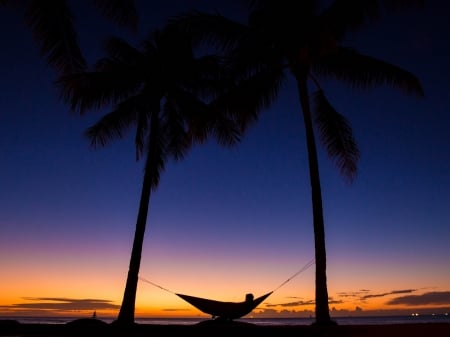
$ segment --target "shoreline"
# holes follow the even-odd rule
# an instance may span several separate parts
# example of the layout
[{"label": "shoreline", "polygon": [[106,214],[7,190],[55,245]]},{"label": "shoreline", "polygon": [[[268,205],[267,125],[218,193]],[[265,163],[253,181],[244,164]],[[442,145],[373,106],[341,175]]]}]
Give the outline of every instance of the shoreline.
[{"label": "shoreline", "polygon": [[278,337],[289,337],[293,336],[312,337],[320,336],[335,337],[401,337],[405,336],[412,337],[450,337],[450,323],[419,323],[363,325],[340,325],[325,327],[320,327],[308,325],[275,325],[265,326],[248,323],[234,322],[229,323],[210,321],[206,321],[200,324],[186,325],[135,324],[131,326],[124,327],[94,319],[82,319],[64,324],[34,324],[22,323],[12,320],[0,320],[0,336],[58,337],[97,336],[101,335],[114,336],[139,337],[176,337],[180,336],[189,337],[208,337],[213,336],[217,337],[265,335],[270,335]]}]

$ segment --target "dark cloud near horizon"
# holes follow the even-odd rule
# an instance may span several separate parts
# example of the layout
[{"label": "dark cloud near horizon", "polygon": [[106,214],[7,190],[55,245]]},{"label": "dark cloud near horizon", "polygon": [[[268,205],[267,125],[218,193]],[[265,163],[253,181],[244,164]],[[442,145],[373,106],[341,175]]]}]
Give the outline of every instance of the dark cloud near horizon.
[{"label": "dark cloud near horizon", "polygon": [[[296,301],[284,303],[279,303],[275,304],[271,303],[265,304],[266,309],[267,308],[278,307],[291,307],[302,306],[313,305],[315,304],[315,300],[309,300],[303,301],[305,300],[299,300],[301,301]],[[340,304],[344,302],[341,300],[334,300],[330,298],[329,300],[329,304]]]},{"label": "dark cloud near horizon", "polygon": [[363,302],[369,299],[376,298],[378,298],[388,296],[399,294],[403,294],[412,293],[418,290],[416,289],[411,289],[393,290],[388,292],[382,293],[371,293],[371,290],[366,289],[362,289],[358,291],[348,292],[341,292],[336,295],[341,298],[353,298],[358,299]]},{"label": "dark cloud near horizon", "polygon": [[419,295],[413,295],[403,296],[392,299],[387,302],[388,305],[396,305],[400,304],[401,305],[413,306],[422,305],[450,305],[450,291],[444,291],[442,292],[429,292]]},{"label": "dark cloud near horizon", "polygon": [[259,317],[263,318],[265,317],[269,318],[278,317],[288,318],[286,317],[298,318],[302,316],[305,317],[310,317],[314,315],[314,311],[310,310],[297,311],[295,310],[288,310],[284,309],[280,311],[279,311],[272,309],[263,309],[263,310],[251,313],[253,314],[251,315],[255,317]]},{"label": "dark cloud near horizon", "polygon": [[365,300],[371,298],[385,297],[386,296],[400,294],[411,293],[417,291],[417,289],[407,289],[403,290],[394,290],[386,293],[374,294],[369,294],[362,296],[361,295],[361,300]]},{"label": "dark cloud near horizon", "polygon": [[300,301],[296,301],[284,303],[277,303],[275,304],[269,303],[264,306],[268,308],[275,307],[280,307],[278,306],[285,307],[290,307],[301,306],[312,305],[316,304],[314,300],[309,300],[305,301],[301,300]]},{"label": "dark cloud near horizon", "polygon": [[[390,300],[385,304],[392,305],[404,305],[408,306],[427,305],[450,305],[450,291],[444,291],[442,292],[429,292],[419,295],[411,295],[396,297]],[[344,298],[355,297],[360,299],[362,302],[373,298],[377,298],[402,294],[411,294],[418,291],[418,289],[409,289],[393,290],[389,292],[375,294],[371,294],[369,290],[363,289],[356,292],[344,292],[338,293],[338,296]],[[283,303],[268,303],[264,306],[267,308],[281,307],[286,308],[300,306],[315,305],[315,300],[299,300]],[[345,300],[329,298],[329,304],[341,304],[346,302]],[[363,309],[359,307],[356,307],[355,312]],[[287,297],[290,298],[297,298],[295,297]]]},{"label": "dark cloud near horizon", "polygon": [[167,309],[163,309],[163,311],[170,312],[186,311],[193,311],[190,309],[179,309],[173,308],[169,308]]},{"label": "dark cloud near horizon", "polygon": [[110,300],[98,299],[77,299],[69,298],[47,297],[23,297],[24,301],[25,300],[35,301],[32,303],[16,303],[9,306],[5,306],[5,308],[16,309],[26,309],[49,310],[62,310],[67,311],[90,310],[113,309],[117,309],[121,306],[114,304]]},{"label": "dark cloud near horizon", "polygon": [[362,292],[341,292],[337,293],[338,298],[339,297],[348,298],[352,297],[356,297],[360,298],[362,296],[361,293]]},{"label": "dark cloud near horizon", "polygon": [[371,290],[367,289],[361,289],[357,291],[345,292],[341,292],[337,293],[338,298],[339,297],[348,298],[357,298],[361,299],[365,296],[367,296],[366,294],[371,292]]}]

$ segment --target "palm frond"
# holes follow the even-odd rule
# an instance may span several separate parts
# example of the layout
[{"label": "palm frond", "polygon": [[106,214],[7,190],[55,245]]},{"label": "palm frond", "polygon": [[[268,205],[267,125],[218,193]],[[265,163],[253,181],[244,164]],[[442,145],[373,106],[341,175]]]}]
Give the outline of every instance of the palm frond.
[{"label": "palm frond", "polygon": [[187,151],[191,148],[192,144],[192,137],[188,133],[186,129],[185,120],[184,116],[178,110],[176,102],[170,99],[167,99],[163,107],[164,123],[164,133],[166,134],[167,142],[167,153],[177,161],[184,159]]},{"label": "palm frond", "polygon": [[248,30],[247,26],[235,21],[229,19],[219,14],[210,14],[197,11],[190,11],[192,12],[183,13],[173,17],[169,20],[165,28],[166,30],[187,33],[192,39],[193,45],[200,45],[204,44],[210,46],[217,47],[224,50],[230,50],[235,46],[237,41],[244,35],[244,31]]},{"label": "palm frond", "polygon": [[226,92],[219,96],[210,103],[212,109],[218,111],[234,120],[240,125],[241,131],[245,131],[252,123],[256,121],[260,112],[265,109],[269,108],[276,99],[285,79],[284,72],[280,69],[274,69],[269,67],[264,70],[262,70],[245,79],[242,79],[230,86]]},{"label": "palm frond", "polygon": [[99,147],[103,147],[111,141],[118,139],[122,139],[129,130],[132,125],[136,123],[142,97],[136,96],[122,102],[112,111],[104,116],[96,123],[85,131],[85,136],[91,141],[91,146],[95,148]]},{"label": "palm frond", "polygon": [[233,76],[243,75],[244,77],[248,77],[255,73],[262,71],[269,67],[272,67],[279,70],[285,68],[285,63],[286,56],[285,51],[279,44],[279,40],[275,41],[260,32],[256,30],[250,30],[246,35],[242,37],[233,50],[226,53],[225,59],[230,65],[233,71]]},{"label": "palm frond", "polygon": [[139,50],[131,45],[123,39],[118,37],[110,37],[106,42],[104,46],[104,50],[108,53],[109,58],[117,60],[116,62],[131,63],[131,64],[141,62],[144,60],[144,54]]},{"label": "palm frond", "polygon": [[[87,111],[93,109],[99,109],[107,105],[116,103],[133,95],[140,87],[139,75],[134,70],[127,67],[108,64],[111,68],[111,71],[100,71],[77,73],[62,76],[55,82],[61,91],[61,98],[70,105],[71,110],[83,114]],[[107,68],[105,60],[102,67]]]},{"label": "palm frond", "polygon": [[136,128],[135,143],[136,161],[139,161],[144,151],[147,138],[147,134],[149,129],[149,117],[151,116],[151,112],[145,111],[141,108],[138,108],[136,112],[137,116],[136,121]]},{"label": "palm frond", "polygon": [[[210,104],[205,104],[197,95],[185,90],[179,88],[172,91],[170,95],[166,98],[165,108],[164,112],[174,125],[179,127],[175,130],[188,139],[189,147],[194,143],[204,143],[211,137],[216,140],[218,144],[225,146],[235,145],[240,139],[239,127],[235,120],[228,113],[225,109],[216,109]],[[171,138],[177,137],[172,131]],[[185,147],[181,146],[181,150],[185,151]],[[182,145],[182,142],[177,142]]]},{"label": "palm frond", "polygon": [[85,69],[86,63],[79,48],[76,33],[73,26],[73,18],[65,0],[57,1],[47,1],[31,0],[25,14],[27,24],[30,26],[36,39],[40,44],[41,53],[46,57],[49,64],[54,67],[60,73],[67,73],[76,72]]},{"label": "palm frond", "polygon": [[133,31],[137,31],[138,20],[138,16],[134,0],[93,0],[94,4],[101,10],[104,16],[123,26],[128,27]]},{"label": "palm frond", "polygon": [[197,96],[182,88],[173,88],[170,93],[166,98],[166,111],[171,113],[170,117],[173,121],[177,121],[181,126],[183,123],[183,131],[185,126],[192,142],[202,143],[206,141],[210,132],[210,122],[206,110],[206,105]]},{"label": "palm frond", "polygon": [[313,107],[315,115],[315,122],[319,131],[320,140],[326,148],[329,157],[335,162],[341,173],[344,177],[351,181],[355,178],[357,171],[357,165],[360,153],[351,128],[347,119],[336,111],[327,99],[322,90],[318,90],[313,96]]},{"label": "palm frond", "polygon": [[379,0],[334,0],[328,8],[326,8],[320,15],[319,20],[321,27],[330,33],[339,40],[343,38],[347,32],[353,31],[359,28],[363,25],[369,22],[379,18],[381,10]]},{"label": "palm frond", "polygon": [[167,150],[167,139],[164,130],[163,120],[160,118],[160,114],[155,111],[151,114],[150,123],[150,127],[147,144],[147,160],[145,170],[145,174],[150,176],[151,182],[151,186],[152,190],[156,190],[159,184],[161,174],[164,170],[168,155]]},{"label": "palm frond", "polygon": [[230,68],[224,64],[222,58],[216,55],[207,55],[195,59],[190,62],[189,71],[185,73],[184,86],[187,88],[193,93],[201,97],[206,101],[208,101],[219,93],[224,91],[228,86],[228,81],[230,77]]},{"label": "palm frond", "polygon": [[[212,135],[219,145],[224,146],[235,146],[240,142],[242,134],[241,129],[237,123],[232,119],[222,114],[213,117],[211,129],[212,129]],[[214,114],[216,111],[211,110],[210,114]]]},{"label": "palm frond", "polygon": [[401,68],[375,58],[360,54],[353,50],[346,48],[338,48],[335,52],[320,59],[317,63],[313,64],[313,68],[314,72],[320,75],[335,78],[346,82],[355,88],[367,89],[385,85],[397,88],[409,95],[423,96],[424,92],[420,82],[413,74]]},{"label": "palm frond", "polygon": [[147,87],[140,90],[138,94],[132,98],[122,102],[121,105],[125,103],[130,104],[122,106],[126,109],[131,110],[136,112],[136,116],[135,127],[136,127],[135,142],[136,160],[138,161],[145,152],[147,150],[149,138],[149,134],[151,131],[151,122],[157,115],[159,119],[164,117],[160,115],[161,96],[157,93],[154,92]]},{"label": "palm frond", "polygon": [[[189,132],[192,136],[194,141],[201,144],[211,137],[221,146],[234,146],[240,141],[241,133],[241,128],[240,121],[236,120],[235,115],[226,109],[215,104],[204,104],[203,102],[196,100],[198,101],[192,101],[188,121]],[[185,106],[182,110],[186,110]]]}]

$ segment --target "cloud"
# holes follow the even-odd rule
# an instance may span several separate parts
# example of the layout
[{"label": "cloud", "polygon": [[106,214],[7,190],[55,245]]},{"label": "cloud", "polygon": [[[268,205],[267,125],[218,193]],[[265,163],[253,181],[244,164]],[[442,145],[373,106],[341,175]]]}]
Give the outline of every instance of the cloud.
[{"label": "cloud", "polygon": [[[282,307],[286,308],[289,307],[306,306],[315,305],[315,300],[297,300],[299,301],[294,301],[283,303],[266,303],[265,306],[267,308],[278,307]],[[331,304],[340,304],[344,302],[341,300],[335,300],[331,298],[330,297],[328,303]],[[294,297],[287,297],[290,298],[296,298]]]},{"label": "cloud", "polygon": [[274,318],[272,317],[287,318],[291,317],[293,318],[297,318],[301,317],[306,318],[312,317],[314,315],[314,311],[308,310],[299,311],[293,310],[286,310],[286,309],[279,311],[272,309],[263,309],[263,310],[252,312],[251,316],[255,318]]},{"label": "cloud", "polygon": [[362,298],[366,294],[370,292],[371,291],[366,289],[362,289],[358,291],[346,292],[341,292],[337,293],[337,296],[345,298]]},{"label": "cloud", "polygon": [[264,305],[268,308],[281,306],[282,307],[292,307],[299,306],[314,305],[316,301],[312,300],[308,300],[306,301],[300,300],[298,301],[289,302],[285,303],[269,304]]},{"label": "cloud", "polygon": [[397,304],[410,306],[425,305],[450,305],[450,291],[445,291],[443,292],[429,292],[419,295],[415,295],[403,296],[392,299],[386,303],[392,305],[399,305]]},{"label": "cloud", "polygon": [[345,298],[361,297],[359,296],[361,295],[357,292],[339,292],[341,293],[337,293],[337,296]]},{"label": "cloud", "polygon": [[112,303],[112,301],[101,299],[77,299],[69,298],[47,297],[25,297],[22,299],[29,301],[34,301],[31,303],[29,302],[13,304],[3,308],[12,309],[26,309],[49,310],[78,311],[85,310],[118,309],[120,306]]},{"label": "cloud", "polygon": [[167,309],[163,309],[163,311],[170,312],[188,311],[193,311],[190,309],[179,309],[173,308],[169,308]]},{"label": "cloud", "polygon": [[329,299],[328,303],[331,304],[340,304],[345,303],[341,300],[339,300]]},{"label": "cloud", "polygon": [[411,293],[417,291],[416,289],[407,289],[403,290],[394,290],[386,293],[374,294],[369,294],[362,296],[361,295],[361,300],[365,300],[371,298],[385,297],[386,296],[398,294]]}]

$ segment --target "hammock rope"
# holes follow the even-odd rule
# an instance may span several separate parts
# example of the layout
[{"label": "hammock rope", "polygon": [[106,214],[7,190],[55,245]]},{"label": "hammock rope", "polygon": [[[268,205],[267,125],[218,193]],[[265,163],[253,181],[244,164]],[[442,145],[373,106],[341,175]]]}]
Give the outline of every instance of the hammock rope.
[{"label": "hammock rope", "polygon": [[[299,270],[286,280],[273,290],[272,292],[274,292],[281,288],[283,286],[301,273],[305,271],[309,268],[315,263],[315,259],[313,258]],[[161,286],[155,283],[140,276],[139,275],[139,279],[154,286],[163,290],[170,293],[177,295],[175,292]]]},{"label": "hammock rope", "polygon": [[283,286],[301,273],[305,271],[313,265],[314,265],[315,261],[314,257],[312,260],[311,260],[306,264],[299,270],[285,281],[278,286],[272,291],[274,292]]},{"label": "hammock rope", "polygon": [[176,293],[159,285],[144,278],[139,276],[139,279],[156,287],[168,292],[176,295]]}]

